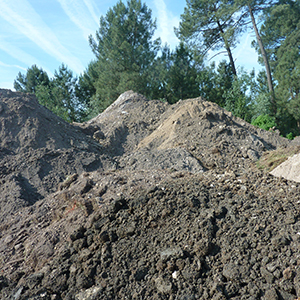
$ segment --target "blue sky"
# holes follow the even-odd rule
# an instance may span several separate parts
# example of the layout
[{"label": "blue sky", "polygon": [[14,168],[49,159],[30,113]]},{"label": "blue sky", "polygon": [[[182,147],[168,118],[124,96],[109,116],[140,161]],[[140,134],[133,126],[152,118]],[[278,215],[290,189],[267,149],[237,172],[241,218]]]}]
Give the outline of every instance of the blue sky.
[{"label": "blue sky", "polygon": [[[90,34],[94,35],[99,26],[99,19],[101,15],[105,15],[108,9],[119,1],[100,0],[0,0],[0,88],[6,88],[13,89],[13,82],[19,72],[25,74],[27,69],[34,64],[42,68],[52,77],[54,72],[63,62],[77,75],[83,72],[94,56],[87,41]],[[144,1],[152,11],[153,17],[157,19],[157,29],[154,37],[160,37],[163,43],[168,43],[173,50],[178,43],[173,28],[178,27],[180,16],[184,11],[185,1],[163,0]],[[257,64],[257,55],[250,45],[255,35],[250,32],[241,37],[239,46],[233,51],[237,66],[243,66],[248,72],[254,68],[258,70],[262,68]],[[228,58],[220,55],[212,59],[217,61]]]}]

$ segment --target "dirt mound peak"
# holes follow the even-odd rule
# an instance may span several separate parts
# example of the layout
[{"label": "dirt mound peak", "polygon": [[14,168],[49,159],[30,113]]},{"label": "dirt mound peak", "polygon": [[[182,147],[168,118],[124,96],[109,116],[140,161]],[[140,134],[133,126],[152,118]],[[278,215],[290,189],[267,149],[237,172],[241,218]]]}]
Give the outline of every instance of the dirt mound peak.
[{"label": "dirt mound peak", "polygon": [[58,183],[66,178],[69,174],[91,170],[113,165],[113,160],[103,153],[99,144],[77,128],[66,122],[38,103],[36,97],[32,94],[27,94],[1,89],[0,94],[0,188],[1,197],[0,220],[8,218],[19,209],[32,204],[47,194],[56,190]]},{"label": "dirt mound peak", "polygon": [[[0,89],[0,109],[1,125],[0,135],[1,147],[7,149],[14,151],[26,151],[30,148],[33,149],[46,148],[50,149],[71,148],[71,139],[75,137],[74,133],[70,125],[60,118],[38,103],[36,97],[32,94],[27,94]],[[73,133],[71,136],[63,131],[68,131]]]}]

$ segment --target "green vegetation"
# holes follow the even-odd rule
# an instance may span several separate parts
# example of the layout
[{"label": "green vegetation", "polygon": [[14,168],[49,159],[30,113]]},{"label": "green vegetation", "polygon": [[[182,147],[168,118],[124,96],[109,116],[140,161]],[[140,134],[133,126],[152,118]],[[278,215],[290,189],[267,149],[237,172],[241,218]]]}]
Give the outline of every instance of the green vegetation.
[{"label": "green vegetation", "polygon": [[[161,45],[160,39],[154,39],[156,23],[149,8],[139,0],[130,0],[125,3],[121,1],[107,11],[106,15],[100,18],[100,25],[94,36],[90,36],[89,43],[95,57],[89,64],[83,74],[78,79],[63,63],[55,73],[53,78],[49,78],[46,72],[35,65],[28,69],[26,74],[19,73],[14,83],[16,91],[35,93],[40,103],[69,122],[86,120],[100,113],[114,101],[123,92],[130,89],[143,94],[148,98],[157,99],[174,103],[181,99],[191,98],[199,96],[216,103],[249,122],[266,130],[275,126],[280,130],[281,135],[292,138],[300,134],[300,53],[299,49],[300,29],[300,2],[291,0],[264,1],[258,0],[253,1],[239,0],[216,1],[188,0],[179,25],[175,32],[180,41],[177,47],[173,50],[167,45]],[[240,36],[247,29],[248,23],[254,28],[255,38],[253,45],[257,51],[259,61],[265,67],[265,71],[248,73],[236,65],[232,50],[238,44]],[[217,67],[214,63],[209,65],[206,56],[209,50],[228,53],[228,61],[221,61]]]},{"label": "green vegetation", "polygon": [[253,120],[251,124],[255,126],[257,126],[265,130],[269,130],[269,129],[274,127],[276,126],[275,119],[275,118],[270,116],[267,114],[265,115],[261,115],[257,117],[257,118]]}]

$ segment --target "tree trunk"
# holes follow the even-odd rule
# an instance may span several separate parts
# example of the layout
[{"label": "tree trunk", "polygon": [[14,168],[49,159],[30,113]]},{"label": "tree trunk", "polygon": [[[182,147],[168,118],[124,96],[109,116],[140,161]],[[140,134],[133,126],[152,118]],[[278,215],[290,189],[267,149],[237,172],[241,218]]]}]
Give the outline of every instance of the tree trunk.
[{"label": "tree trunk", "polygon": [[[223,38],[224,39],[225,47],[226,50],[229,58],[232,69],[233,74],[236,76],[237,74],[234,61],[230,47],[228,45],[227,41]],[[222,27],[220,23],[219,22],[218,20],[217,23],[220,31],[222,35],[223,36],[224,36],[224,32]]]},{"label": "tree trunk", "polygon": [[234,61],[233,58],[231,50],[229,46],[226,46],[226,51],[227,51],[230,62],[232,69],[234,75],[236,76],[237,74]]},{"label": "tree trunk", "polygon": [[275,117],[277,109],[276,107],[274,90],[271,72],[269,62],[264,46],[257,27],[254,15],[252,9],[250,5],[248,5],[250,15],[251,19],[253,25],[257,40],[259,46],[261,51],[265,66],[266,69],[268,86],[271,96],[272,112],[274,115]]}]

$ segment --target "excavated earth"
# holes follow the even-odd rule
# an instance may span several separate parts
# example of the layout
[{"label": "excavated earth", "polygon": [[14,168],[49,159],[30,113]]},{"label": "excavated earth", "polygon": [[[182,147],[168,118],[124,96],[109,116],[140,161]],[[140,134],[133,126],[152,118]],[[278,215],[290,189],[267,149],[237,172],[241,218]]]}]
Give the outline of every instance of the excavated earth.
[{"label": "excavated earth", "polygon": [[101,114],[86,123],[68,124],[40,105],[34,96],[0,89],[0,299],[58,300],[137,299],[236,299],[294,300],[300,298],[300,183],[275,176],[257,167],[263,154],[279,150],[288,153],[290,147],[300,147],[275,133],[264,131],[249,124],[216,105],[198,98],[184,100],[172,105],[156,100],[151,100],[130,91],[123,94]]}]

